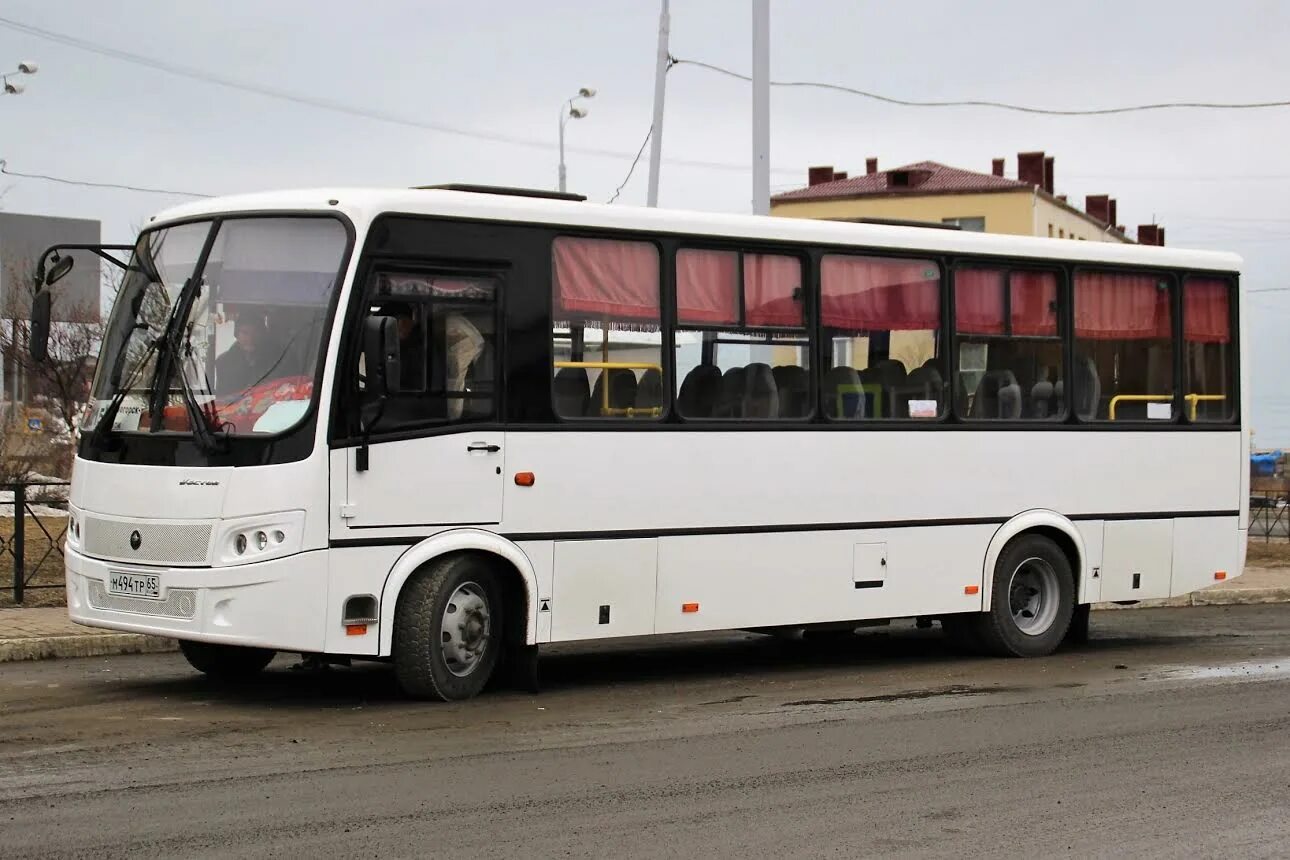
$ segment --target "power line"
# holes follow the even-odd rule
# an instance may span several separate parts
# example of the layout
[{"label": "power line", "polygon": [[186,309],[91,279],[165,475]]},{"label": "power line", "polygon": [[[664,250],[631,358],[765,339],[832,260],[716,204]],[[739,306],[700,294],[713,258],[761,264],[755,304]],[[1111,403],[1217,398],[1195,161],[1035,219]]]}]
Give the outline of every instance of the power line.
[{"label": "power line", "polygon": [[[182,65],[110,47],[30,25],[0,16],[0,27],[102,56],[208,84],[366,119],[461,137],[549,151],[555,148],[553,143],[514,135],[459,127],[419,119],[390,112],[361,107],[334,100],[238,80],[194,67]],[[751,166],[695,159],[668,158],[669,165],[742,172],[750,172]],[[621,159],[632,158],[631,152],[599,148],[570,146],[568,151],[584,155]],[[776,173],[800,175],[800,170],[778,169]]]},{"label": "power line", "polygon": [[[920,101],[897,98],[838,84],[808,81],[770,81],[770,86],[789,88],[805,88],[829,90],[855,95],[890,104],[912,107],[985,107],[1034,114],[1065,116],[1105,115],[1178,108],[1238,110],[1290,107],[1290,100],[1278,101],[1235,103],[1207,102],[1167,102],[1106,108],[1073,110],[1039,108],[985,100]],[[695,60],[673,58],[672,65],[691,65],[744,81],[751,81],[751,77],[719,66]]]},{"label": "power line", "polygon": [[646,134],[626,175],[607,202],[609,204],[614,203],[629,181],[653,132],[653,125],[651,125]]},{"label": "power line", "polygon": [[153,188],[111,183],[69,179],[50,175],[13,171],[8,168],[7,161],[0,159],[0,174],[17,177],[40,180],[74,186],[126,190],[135,192],[201,198],[210,198],[216,195],[195,192]]}]

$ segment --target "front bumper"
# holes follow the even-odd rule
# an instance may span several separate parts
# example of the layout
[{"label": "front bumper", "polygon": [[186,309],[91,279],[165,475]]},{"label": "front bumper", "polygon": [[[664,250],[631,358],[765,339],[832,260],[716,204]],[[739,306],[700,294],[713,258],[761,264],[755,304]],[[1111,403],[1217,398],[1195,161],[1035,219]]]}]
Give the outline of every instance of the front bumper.
[{"label": "front bumper", "polygon": [[[175,568],[118,564],[84,556],[69,547],[65,551],[68,612],[73,621],[88,626],[183,639],[302,652],[324,651],[328,581],[326,551],[303,552],[277,559],[232,567],[202,568]],[[111,572],[155,574],[160,578],[161,601],[108,594],[107,583]]]}]

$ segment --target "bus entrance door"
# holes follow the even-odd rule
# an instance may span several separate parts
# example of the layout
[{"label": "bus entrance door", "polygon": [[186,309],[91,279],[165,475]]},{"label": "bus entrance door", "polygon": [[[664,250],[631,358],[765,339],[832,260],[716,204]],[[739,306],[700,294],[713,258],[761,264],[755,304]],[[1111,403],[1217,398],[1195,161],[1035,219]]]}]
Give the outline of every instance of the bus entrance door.
[{"label": "bus entrance door", "polygon": [[341,515],[349,529],[395,526],[489,525],[500,522],[502,512],[504,457],[502,431],[466,431],[416,439],[386,441],[370,445],[366,470],[358,470],[356,460],[361,456],[357,448],[348,449],[346,501]]}]

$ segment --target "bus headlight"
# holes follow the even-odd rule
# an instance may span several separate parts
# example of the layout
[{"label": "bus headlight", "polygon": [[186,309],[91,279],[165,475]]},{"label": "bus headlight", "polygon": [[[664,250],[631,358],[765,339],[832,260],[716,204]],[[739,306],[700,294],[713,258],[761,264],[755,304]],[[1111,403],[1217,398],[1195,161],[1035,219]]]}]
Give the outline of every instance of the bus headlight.
[{"label": "bus headlight", "polygon": [[68,544],[74,548],[80,548],[82,539],[82,526],[81,521],[82,519],[80,511],[74,508],[69,505],[68,512],[68,520],[66,534]]},{"label": "bus headlight", "polygon": [[300,551],[303,545],[304,511],[292,511],[224,521],[220,526],[216,541],[217,555],[216,564],[235,565],[262,561],[292,554]]}]

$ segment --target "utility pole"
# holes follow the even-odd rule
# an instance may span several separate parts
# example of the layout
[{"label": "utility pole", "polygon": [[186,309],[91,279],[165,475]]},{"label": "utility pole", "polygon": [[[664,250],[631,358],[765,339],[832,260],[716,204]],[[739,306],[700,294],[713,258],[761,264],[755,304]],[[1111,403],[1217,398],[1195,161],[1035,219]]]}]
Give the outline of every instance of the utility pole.
[{"label": "utility pole", "polygon": [[662,8],[659,21],[659,30],[656,63],[656,73],[653,112],[647,205],[651,207],[657,207],[662,146],[666,77],[670,60],[669,47],[669,36],[670,24],[668,0],[662,0]]},{"label": "utility pole", "polygon": [[753,139],[752,143],[753,171],[753,213],[759,215],[769,215],[769,0],[752,0],[753,23],[752,42],[752,63],[753,93],[752,116]]}]

